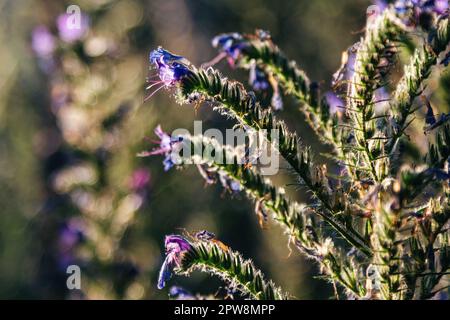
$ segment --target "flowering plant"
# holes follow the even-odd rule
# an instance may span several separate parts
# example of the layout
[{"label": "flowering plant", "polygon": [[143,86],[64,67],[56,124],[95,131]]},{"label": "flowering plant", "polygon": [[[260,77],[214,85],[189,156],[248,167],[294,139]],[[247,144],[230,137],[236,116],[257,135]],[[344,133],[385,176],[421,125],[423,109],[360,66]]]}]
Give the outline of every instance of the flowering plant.
[{"label": "flowering plant", "polygon": [[[270,216],[283,227],[290,243],[306,256],[317,263],[324,278],[336,285],[335,290],[343,290],[349,299],[430,299],[447,290],[448,272],[450,266],[449,245],[450,195],[449,178],[450,135],[449,114],[436,115],[428,97],[427,80],[435,68],[440,73],[449,63],[448,45],[450,38],[448,1],[398,1],[394,3],[378,2],[377,10],[369,12],[364,36],[344,53],[342,67],[333,75],[332,90],[322,94],[320,85],[312,80],[275,45],[267,31],[258,30],[253,34],[228,33],[215,37],[212,42],[219,51],[218,57],[200,67],[196,67],[185,58],[171,53],[161,47],[151,52],[150,62],[160,79],[150,86],[172,91],[181,104],[205,103],[234,120],[245,130],[270,131],[266,138],[287,162],[300,185],[312,195],[312,202],[302,204],[288,199],[283,188],[275,186],[254,167],[234,161],[224,164],[207,155],[184,154],[182,161],[175,163],[171,161],[171,154],[181,143],[204,147],[213,146],[216,154],[228,155],[236,160],[240,157],[237,150],[204,136],[171,136],[158,127],[155,132],[161,138],[160,147],[143,155],[163,154],[166,171],[175,165],[181,167],[194,162],[207,183],[219,182],[233,193],[242,192],[255,203],[255,211],[262,226],[268,224]],[[233,292],[255,299],[283,299],[291,297],[262,276],[252,263],[211,235],[205,231],[190,238],[172,235],[166,238],[166,256],[157,286],[162,289],[172,273],[189,274],[195,269],[218,275],[228,283]],[[299,139],[276,115],[282,108],[282,94],[296,98],[308,123],[317,135],[334,150],[330,155],[339,171],[338,175],[330,174],[326,165],[317,163],[313,158],[311,148],[299,144]],[[254,92],[246,90],[243,84],[226,78],[213,66],[224,57],[232,68],[242,68],[250,72],[249,83],[256,92],[267,91],[271,96],[270,106],[261,105]],[[412,141],[408,141],[408,130],[417,130],[412,125],[420,121],[414,116],[423,112],[423,104],[426,112],[424,127],[428,148],[422,157],[413,156],[419,152]],[[405,43],[415,45],[400,80],[395,81],[391,75],[399,52]],[[414,165],[407,161],[414,157]]]}]

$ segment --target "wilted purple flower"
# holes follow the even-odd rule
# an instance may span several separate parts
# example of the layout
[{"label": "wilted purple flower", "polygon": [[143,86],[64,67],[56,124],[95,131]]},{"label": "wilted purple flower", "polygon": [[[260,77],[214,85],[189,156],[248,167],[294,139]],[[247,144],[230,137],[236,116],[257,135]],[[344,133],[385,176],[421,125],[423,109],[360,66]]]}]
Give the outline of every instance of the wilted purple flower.
[{"label": "wilted purple flower", "polygon": [[83,38],[86,34],[89,28],[89,19],[87,15],[81,14],[80,16],[79,25],[77,25],[70,19],[74,19],[74,16],[67,14],[63,14],[58,17],[56,23],[60,38],[65,42],[72,43]]},{"label": "wilted purple flower", "polygon": [[267,79],[267,77],[264,71],[254,63],[253,63],[250,68],[249,77],[249,83],[252,87],[254,90],[259,91],[267,90],[269,87],[269,83]]},{"label": "wilted purple flower", "polygon": [[247,41],[243,38],[241,34],[237,33],[227,33],[225,34],[221,34],[213,38],[212,43],[213,47],[218,49],[228,57],[228,61],[231,66],[234,66],[235,62],[239,57],[243,49],[247,48],[249,45]]},{"label": "wilted purple flower", "polygon": [[178,150],[179,145],[180,146],[183,139],[182,137],[173,137],[162,130],[160,125],[158,125],[155,130],[156,135],[161,139],[155,142],[160,144],[160,147],[148,152],[143,152],[138,155],[142,157],[156,155],[165,155],[165,158],[163,162],[164,166],[164,170],[167,171],[175,165],[172,156],[172,152]]},{"label": "wilted purple flower", "polygon": [[150,181],[151,175],[150,177],[150,172],[145,168],[137,168],[132,174],[130,180],[130,188],[137,191],[144,189],[148,184]]},{"label": "wilted purple flower", "polygon": [[149,59],[151,64],[155,66],[158,72],[159,77],[164,85],[168,87],[173,85],[180,80],[185,76],[191,73],[189,69],[189,63],[186,59],[181,56],[175,55],[164,49],[160,47],[158,49],[154,50],[150,53]]},{"label": "wilted purple flower", "polygon": [[46,26],[38,26],[33,29],[32,34],[31,45],[34,52],[41,58],[46,58],[50,56],[54,52],[55,46],[55,39]]},{"label": "wilted purple flower", "polygon": [[157,287],[160,289],[164,288],[167,280],[171,277],[173,269],[179,265],[182,257],[184,253],[192,248],[192,247],[188,240],[178,235],[168,235],[165,239],[165,243],[166,257],[160,270]]}]

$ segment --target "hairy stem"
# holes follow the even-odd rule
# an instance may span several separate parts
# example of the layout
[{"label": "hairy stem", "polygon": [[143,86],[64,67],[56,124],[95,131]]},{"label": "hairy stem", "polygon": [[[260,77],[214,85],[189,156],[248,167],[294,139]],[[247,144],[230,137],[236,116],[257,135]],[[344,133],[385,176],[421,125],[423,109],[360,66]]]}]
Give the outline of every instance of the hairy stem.
[{"label": "hairy stem", "polygon": [[254,299],[261,300],[284,300],[288,298],[287,294],[282,292],[273,282],[265,279],[261,271],[257,269],[250,260],[246,260],[237,252],[230,249],[222,244],[218,244],[211,241],[200,241],[193,244],[188,251],[184,253],[180,265],[176,270],[177,273],[188,274],[195,270],[199,270],[211,273],[217,275],[237,289]]},{"label": "hairy stem", "polygon": [[393,58],[392,51],[395,49],[394,42],[403,32],[401,24],[390,10],[386,10],[374,21],[366,26],[366,34],[360,43],[356,55],[353,76],[350,81],[348,103],[350,109],[349,113],[355,129],[354,132],[356,143],[361,149],[362,162],[362,166],[367,168],[372,178],[375,182],[380,180],[380,173],[376,165],[377,158],[381,153],[381,148],[374,138],[376,138],[376,131],[374,117],[374,91],[382,87],[383,76],[389,68]]}]

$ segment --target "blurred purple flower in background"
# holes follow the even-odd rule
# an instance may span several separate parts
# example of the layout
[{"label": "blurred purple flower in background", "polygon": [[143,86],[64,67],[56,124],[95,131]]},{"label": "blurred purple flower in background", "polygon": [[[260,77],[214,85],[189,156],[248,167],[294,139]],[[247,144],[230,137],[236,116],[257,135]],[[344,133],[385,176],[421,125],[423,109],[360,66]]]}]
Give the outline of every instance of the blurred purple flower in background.
[{"label": "blurred purple flower in background", "polygon": [[55,49],[55,39],[46,26],[39,25],[41,26],[36,26],[32,32],[31,47],[38,57],[43,58],[47,58],[51,56]]},{"label": "blurred purple flower in background", "polygon": [[131,174],[129,185],[130,183],[130,188],[135,191],[139,191],[147,187],[150,181],[151,177],[150,172],[145,168],[138,168]]},{"label": "blurred purple flower in background", "polygon": [[59,259],[59,264],[62,270],[66,269],[68,265],[73,264],[76,259],[74,250],[75,250],[77,245],[83,242],[85,238],[84,227],[81,220],[75,219],[71,219],[64,223],[64,224],[59,231],[58,245]]},{"label": "blurred purple flower in background", "polygon": [[449,8],[449,1],[447,0],[436,0],[435,9],[436,12],[440,14],[442,14],[446,12]]},{"label": "blurred purple flower in background", "polygon": [[171,277],[173,269],[179,265],[182,257],[184,253],[192,248],[192,247],[188,240],[178,235],[168,235],[165,239],[165,243],[166,257],[160,270],[157,287],[160,289],[164,288],[167,280]]},{"label": "blurred purple flower in background", "polygon": [[65,42],[72,43],[84,37],[87,33],[89,29],[89,19],[87,15],[81,14],[80,19],[80,25],[73,25],[69,19],[72,19],[71,15],[67,14],[63,14],[58,17],[56,23],[60,38]]}]

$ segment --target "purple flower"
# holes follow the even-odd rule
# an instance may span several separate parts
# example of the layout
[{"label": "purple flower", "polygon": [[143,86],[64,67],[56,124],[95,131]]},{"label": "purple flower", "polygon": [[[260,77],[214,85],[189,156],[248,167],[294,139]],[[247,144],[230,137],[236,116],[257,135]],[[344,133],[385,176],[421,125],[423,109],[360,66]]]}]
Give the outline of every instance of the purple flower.
[{"label": "purple flower", "polygon": [[165,159],[163,161],[164,166],[164,170],[167,171],[175,165],[175,163],[173,160],[172,153],[178,151],[180,146],[183,139],[182,137],[173,137],[162,130],[160,125],[158,125],[155,130],[155,134],[161,139],[155,143],[159,143],[159,148],[155,148],[155,149],[149,152],[143,152],[137,155],[143,157],[147,156],[160,155],[165,155]]},{"label": "purple flower", "polygon": [[255,91],[263,91],[268,89],[269,85],[266,74],[265,74],[264,70],[257,66],[256,63],[253,63],[250,68],[249,77],[249,83]]},{"label": "purple flower", "polygon": [[36,26],[32,32],[31,47],[38,57],[43,58],[47,58],[51,56],[55,49],[55,39],[46,26]]},{"label": "purple flower", "polygon": [[181,56],[175,55],[164,49],[160,47],[158,49],[154,50],[150,53],[149,59],[150,63],[154,65],[157,69],[160,80],[154,84],[152,84],[149,88],[162,82],[163,86],[169,87],[174,85],[184,77],[190,74],[189,63],[186,59]]},{"label": "purple flower", "polygon": [[227,55],[229,64],[234,67],[236,61],[240,57],[242,50],[248,47],[249,43],[245,40],[241,34],[237,33],[229,33],[225,34],[221,34],[213,38],[212,43],[213,47],[218,49]]},{"label": "purple flower", "polygon": [[65,42],[72,43],[84,37],[89,29],[89,19],[86,15],[80,14],[79,24],[75,23],[78,21],[71,21],[76,18],[72,15],[67,14],[63,14],[58,17],[56,23],[60,38]]},{"label": "purple flower", "polygon": [[192,248],[192,246],[189,241],[182,237],[178,235],[168,235],[165,239],[165,244],[166,256],[162,266],[160,270],[157,287],[160,289],[164,288],[167,280],[169,280],[172,274],[173,269],[179,266],[184,253]]}]

